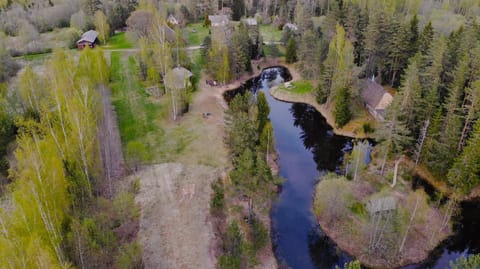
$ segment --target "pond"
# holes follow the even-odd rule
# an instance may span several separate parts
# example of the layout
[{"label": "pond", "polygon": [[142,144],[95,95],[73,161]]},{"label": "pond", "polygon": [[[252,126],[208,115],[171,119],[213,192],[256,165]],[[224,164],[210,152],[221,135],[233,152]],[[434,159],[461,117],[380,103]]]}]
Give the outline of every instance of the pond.
[{"label": "pond", "polygon": [[[312,211],[314,189],[320,177],[328,171],[338,172],[344,154],[352,149],[352,138],[335,135],[323,116],[310,105],[296,103],[292,104],[275,100],[268,92],[269,88],[291,79],[290,74],[286,68],[280,67],[273,67],[264,70],[260,76],[251,79],[239,88],[225,93],[224,97],[228,101],[240,92],[248,90],[255,92],[259,90],[264,91],[270,106],[270,118],[274,130],[275,144],[278,155],[279,175],[286,180],[277,199],[272,206],[271,215],[272,230],[271,235],[275,254],[281,268],[303,269],[328,268],[333,268],[337,265],[343,267],[344,263],[350,261],[352,257],[340,250],[335,243],[324,234],[316,221]],[[448,266],[449,261],[463,254],[480,252],[480,233],[476,233],[480,220],[480,203],[464,203],[456,229],[456,234],[434,250],[427,261],[421,264],[404,267],[409,269],[418,268],[428,268],[443,269]],[[423,187],[420,183],[417,187]]]}]

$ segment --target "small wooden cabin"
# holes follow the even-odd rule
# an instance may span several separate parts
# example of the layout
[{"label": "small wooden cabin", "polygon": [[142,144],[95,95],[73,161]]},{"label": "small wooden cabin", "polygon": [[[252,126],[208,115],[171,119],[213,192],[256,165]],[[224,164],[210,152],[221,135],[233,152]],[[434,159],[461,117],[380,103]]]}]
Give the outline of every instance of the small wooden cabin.
[{"label": "small wooden cabin", "polygon": [[98,45],[98,37],[99,33],[98,32],[93,30],[88,30],[90,31],[85,32],[82,36],[77,42],[77,47],[78,49],[82,49],[86,47],[87,46],[91,48],[94,48],[97,43]]},{"label": "small wooden cabin", "polygon": [[361,92],[361,96],[364,102],[364,104],[369,113],[378,121],[384,121],[385,113],[386,108],[390,105],[394,97],[384,89],[381,85],[374,81],[367,79],[365,85],[365,86]]}]

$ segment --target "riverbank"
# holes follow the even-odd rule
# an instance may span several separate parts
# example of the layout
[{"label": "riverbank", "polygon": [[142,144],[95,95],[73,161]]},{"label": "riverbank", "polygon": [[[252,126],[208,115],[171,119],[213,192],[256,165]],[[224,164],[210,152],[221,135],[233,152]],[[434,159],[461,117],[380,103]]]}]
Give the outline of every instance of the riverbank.
[{"label": "riverbank", "polygon": [[[216,259],[223,254],[222,249],[223,239],[220,235],[225,233],[230,223],[237,222],[242,232],[245,236],[244,240],[252,238],[252,226],[244,220],[249,214],[250,208],[250,204],[256,218],[262,222],[267,234],[269,236],[271,229],[270,220],[269,216],[271,208],[272,201],[278,189],[274,186],[265,190],[250,193],[238,190],[236,185],[232,181],[231,176],[224,176],[223,181],[225,202],[223,214],[212,214],[214,226],[217,236],[215,240],[216,249],[215,254]],[[215,110],[221,109],[221,116],[224,121],[226,112],[228,105],[224,98],[224,93],[238,88],[248,80],[261,74],[264,68],[278,65],[276,60],[272,59],[267,61],[259,61],[262,63],[251,63],[256,67],[254,73],[250,75],[245,75],[229,84],[220,86],[212,86],[205,84],[206,76],[202,77],[200,86],[202,91],[205,91],[210,98],[215,99],[219,107]],[[252,268],[273,269],[278,268],[278,264],[273,252],[273,248],[270,237],[266,236],[266,245],[257,251],[256,255],[252,264]],[[278,166],[275,161],[278,158],[275,152],[268,155],[268,164],[274,176],[278,173]],[[222,137],[218,139],[216,143],[220,143],[226,146],[225,139],[228,135],[225,123],[224,122],[220,125]],[[228,168],[224,173],[229,174],[233,168],[229,162]],[[230,162],[229,156],[221,156],[225,161]],[[208,109],[204,112],[210,112]]]},{"label": "riverbank", "polygon": [[410,191],[408,186],[398,186],[392,189],[384,189],[377,182],[367,181],[369,174],[356,181],[350,181],[343,177],[330,174],[322,179],[316,188],[314,208],[318,222],[326,235],[336,242],[340,248],[356,258],[364,265],[371,268],[396,268],[412,264],[419,263],[428,258],[431,251],[451,234],[448,205],[438,208],[430,205],[427,195],[422,191]]}]

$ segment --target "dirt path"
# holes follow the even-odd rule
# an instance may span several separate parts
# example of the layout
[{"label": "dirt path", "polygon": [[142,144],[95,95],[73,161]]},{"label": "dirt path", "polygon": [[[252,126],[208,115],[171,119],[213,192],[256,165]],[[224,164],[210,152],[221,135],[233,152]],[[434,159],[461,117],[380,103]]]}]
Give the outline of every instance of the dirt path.
[{"label": "dirt path", "polygon": [[141,206],[142,210],[140,224],[139,239],[144,249],[144,260],[145,268],[193,268],[215,268],[214,246],[212,238],[214,234],[209,214],[209,203],[212,190],[210,186],[211,182],[221,175],[221,171],[208,166],[192,165],[185,165],[177,163],[166,163],[148,167],[135,175],[141,179],[141,188],[136,200]]},{"label": "dirt path", "polygon": [[105,86],[99,86],[99,90],[101,95],[102,107],[102,118],[100,122],[98,132],[104,173],[104,177],[108,185],[107,188],[110,195],[114,193],[113,185],[112,181],[122,178],[125,174],[125,164],[122,149],[116,114],[111,103],[111,90]]}]

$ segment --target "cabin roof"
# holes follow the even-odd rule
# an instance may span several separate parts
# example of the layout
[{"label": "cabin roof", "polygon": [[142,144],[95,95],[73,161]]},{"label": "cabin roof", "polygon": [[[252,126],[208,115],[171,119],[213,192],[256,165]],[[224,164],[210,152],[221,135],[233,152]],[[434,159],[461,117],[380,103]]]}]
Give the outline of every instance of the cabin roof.
[{"label": "cabin roof", "polygon": [[288,29],[292,31],[296,31],[298,30],[298,26],[295,24],[291,23],[287,23],[283,26],[282,30],[283,28],[283,30]]},{"label": "cabin roof", "polygon": [[209,15],[209,20],[211,21],[211,25],[214,26],[220,26],[227,25],[229,23],[229,19],[227,15]]},{"label": "cabin roof", "polygon": [[366,103],[378,112],[383,112],[391,103],[394,97],[389,93],[379,84],[371,80],[367,80],[364,88],[361,93],[361,95],[365,103]]},{"label": "cabin roof", "polygon": [[83,42],[85,42],[94,43],[97,38],[99,33],[98,32],[93,30],[90,30],[82,34],[81,38],[77,41],[77,44]]},{"label": "cabin roof", "polygon": [[179,67],[174,68],[168,72],[167,73],[165,79],[165,84],[167,88],[176,89],[184,89],[186,86],[186,82],[193,74],[187,69],[179,66]]},{"label": "cabin roof", "polygon": [[176,35],[175,31],[171,28],[168,26],[166,25],[164,26],[165,30],[165,36],[168,42],[172,43],[176,41]]},{"label": "cabin roof", "polygon": [[246,19],[242,19],[242,20],[246,25],[251,26],[256,26],[257,24],[257,20],[254,18],[244,18]]},{"label": "cabin roof", "polygon": [[391,196],[387,196],[385,197],[377,198],[373,198],[368,201],[366,205],[367,210],[371,215],[376,213],[379,212],[383,212],[393,210],[395,210],[397,206],[397,200],[395,197]]},{"label": "cabin roof", "polygon": [[178,20],[175,18],[173,14],[170,14],[167,19],[167,23],[168,22],[172,24],[176,25],[178,24]]}]

